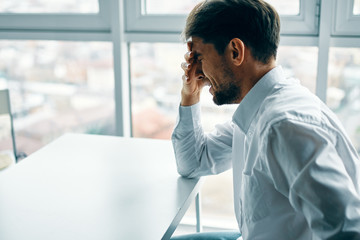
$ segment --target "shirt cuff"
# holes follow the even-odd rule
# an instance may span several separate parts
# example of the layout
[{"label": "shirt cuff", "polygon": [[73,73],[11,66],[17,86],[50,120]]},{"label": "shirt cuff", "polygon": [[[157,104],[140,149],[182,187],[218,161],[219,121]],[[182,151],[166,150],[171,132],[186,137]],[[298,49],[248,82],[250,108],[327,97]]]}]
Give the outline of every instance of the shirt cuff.
[{"label": "shirt cuff", "polygon": [[179,112],[177,120],[176,126],[179,127],[183,126],[189,130],[189,127],[192,126],[192,128],[196,128],[200,126],[201,126],[201,107],[200,103],[196,103],[196,104],[189,106],[179,106]]}]

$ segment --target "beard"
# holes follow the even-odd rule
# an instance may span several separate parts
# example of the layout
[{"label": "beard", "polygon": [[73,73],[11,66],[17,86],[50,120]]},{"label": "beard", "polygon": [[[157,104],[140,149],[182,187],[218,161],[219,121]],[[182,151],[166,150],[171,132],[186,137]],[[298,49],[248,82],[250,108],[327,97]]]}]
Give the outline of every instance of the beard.
[{"label": "beard", "polygon": [[226,81],[218,86],[217,90],[214,91],[213,96],[213,102],[217,105],[231,104],[236,102],[240,98],[241,94],[241,88],[237,85],[234,83],[234,79],[236,79],[233,73],[230,69],[226,64],[226,60],[224,59],[222,66],[223,74],[223,79],[226,79]]},{"label": "beard", "polygon": [[230,82],[229,84],[223,85],[220,86],[220,90],[215,91],[213,97],[213,102],[217,105],[231,104],[236,102],[239,98],[240,92],[241,92],[239,87],[233,83]]}]

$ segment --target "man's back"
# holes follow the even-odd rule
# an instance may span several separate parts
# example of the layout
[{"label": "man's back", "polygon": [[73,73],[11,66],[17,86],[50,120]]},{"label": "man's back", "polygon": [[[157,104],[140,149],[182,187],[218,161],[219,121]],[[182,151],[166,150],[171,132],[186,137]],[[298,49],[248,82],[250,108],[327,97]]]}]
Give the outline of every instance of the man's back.
[{"label": "man's back", "polygon": [[[278,72],[267,79],[260,80],[259,84],[264,86],[255,86],[243,100],[239,108],[234,115],[235,128],[240,127],[239,135],[244,134],[244,143],[233,143],[233,152],[240,148],[237,144],[244,145],[243,154],[233,154],[234,174],[238,174],[238,170],[242,171],[241,187],[235,183],[240,189],[240,198],[242,214],[241,228],[244,239],[326,239],[338,230],[337,239],[343,239],[341,232],[359,231],[360,223],[360,191],[358,185],[360,181],[360,162],[356,152],[334,114],[315,96],[295,81],[290,79],[284,79]],[[247,109],[242,112],[241,105],[250,105],[253,111]],[[244,161],[242,169],[237,169],[237,161]],[[248,118],[243,115],[247,113],[251,116]],[[271,72],[280,71],[276,69]],[[261,82],[265,80],[269,83]],[[256,103],[261,99],[261,103]]]}]

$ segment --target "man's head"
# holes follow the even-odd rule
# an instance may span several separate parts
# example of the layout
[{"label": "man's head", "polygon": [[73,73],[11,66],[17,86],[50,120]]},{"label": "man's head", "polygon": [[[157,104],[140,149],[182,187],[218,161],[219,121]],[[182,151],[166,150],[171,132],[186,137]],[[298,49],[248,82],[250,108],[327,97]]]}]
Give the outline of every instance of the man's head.
[{"label": "man's head", "polygon": [[187,19],[186,26],[183,33],[186,40],[192,37],[199,37],[206,43],[212,43],[221,56],[232,38],[238,38],[249,48],[254,59],[265,64],[272,58],[276,59],[277,49],[279,42],[280,20],[278,15],[274,8],[263,0],[209,0],[199,4],[192,10]]}]

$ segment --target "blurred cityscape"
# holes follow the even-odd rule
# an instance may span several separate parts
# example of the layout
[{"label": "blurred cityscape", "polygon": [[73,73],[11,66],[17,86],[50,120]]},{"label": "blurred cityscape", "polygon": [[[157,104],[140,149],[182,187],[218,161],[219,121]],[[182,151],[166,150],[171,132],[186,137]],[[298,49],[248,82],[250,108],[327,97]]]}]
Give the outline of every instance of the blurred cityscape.
[{"label": "blurred cityscape", "polygon": [[28,155],[32,153],[59,136],[67,132],[76,132],[114,134],[114,105],[113,93],[114,85],[112,47],[112,43],[83,42],[33,41],[0,41],[0,88],[8,88],[10,92],[11,104],[14,120],[16,138],[18,151],[24,152]]},{"label": "blurred cityscape", "polygon": [[328,74],[329,72],[327,95],[327,104],[337,115],[344,126],[351,140],[355,146],[358,152],[360,152],[360,48],[331,48],[330,51],[329,67]]}]

